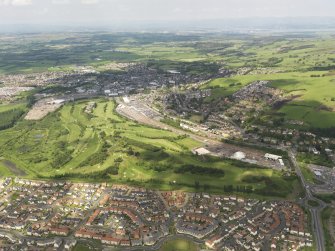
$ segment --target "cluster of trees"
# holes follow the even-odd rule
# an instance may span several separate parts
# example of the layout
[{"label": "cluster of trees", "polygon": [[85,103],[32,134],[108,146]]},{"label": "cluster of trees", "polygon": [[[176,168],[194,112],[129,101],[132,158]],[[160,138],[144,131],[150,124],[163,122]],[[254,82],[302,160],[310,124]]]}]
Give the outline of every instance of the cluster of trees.
[{"label": "cluster of trees", "polygon": [[221,66],[217,63],[213,62],[202,62],[198,61],[192,62],[180,62],[164,60],[151,60],[147,62],[147,67],[151,68],[155,68],[158,72],[159,73],[166,73],[166,68],[171,68],[175,69],[183,74],[217,74]]},{"label": "cluster of trees", "polygon": [[206,184],[200,185],[200,182],[199,181],[195,181],[194,186],[196,190],[200,190],[201,188],[202,187],[204,191],[206,191],[210,189],[210,185],[208,184]]},{"label": "cluster of trees", "polygon": [[150,161],[161,161],[170,157],[169,153],[167,153],[163,148],[155,151],[144,151],[141,155],[142,159]]},{"label": "cluster of trees", "polygon": [[235,186],[231,185],[224,185],[224,189],[223,187],[224,192],[235,192],[248,193],[252,193],[253,191],[253,187],[249,185],[250,186],[238,185]]},{"label": "cluster of trees", "polygon": [[36,102],[36,99],[34,95],[28,95],[26,99],[27,101],[27,106],[26,104],[27,108],[31,108]]},{"label": "cluster of trees", "polygon": [[48,161],[48,158],[40,156],[37,156],[33,158],[29,161],[35,164],[40,163],[46,161]]},{"label": "cluster of trees", "polygon": [[234,166],[238,166],[239,168],[254,169],[252,168],[259,169],[266,169],[266,167],[255,164],[242,161],[234,159],[226,158],[220,158],[225,160],[225,162],[229,163]]},{"label": "cluster of trees", "polygon": [[73,178],[84,179],[103,180],[107,180],[108,179],[110,174],[113,175],[117,175],[119,170],[120,169],[116,166],[112,166],[100,171],[88,173],[70,173],[58,174],[52,177],[52,178],[57,179],[69,179]]},{"label": "cluster of trees", "polygon": [[126,142],[128,145],[132,145],[140,148],[143,149],[154,152],[157,152],[161,150],[162,148],[154,146],[155,145],[148,144],[135,140],[127,138],[125,138]]},{"label": "cluster of trees", "polygon": [[315,66],[310,68],[309,70],[312,71],[327,71],[334,70],[335,68],[335,66],[330,64],[326,66]]},{"label": "cluster of trees", "polygon": [[151,136],[138,133],[135,134],[135,135],[143,138],[154,139],[165,139],[170,141],[174,141],[183,139],[187,138],[187,135],[180,135],[175,137],[171,136],[158,136],[160,135],[155,136]]},{"label": "cluster of trees", "polygon": [[69,151],[59,151],[58,153],[57,151],[52,162],[51,163],[51,167],[52,167],[57,169],[61,167],[67,163],[72,159],[71,152]]},{"label": "cluster of trees", "polygon": [[297,157],[298,161],[309,164],[314,164],[324,166],[333,167],[333,163],[332,160],[331,160],[323,149],[320,149],[316,148],[320,151],[320,155],[316,155],[305,152],[299,153]]},{"label": "cluster of trees", "polygon": [[315,197],[327,203],[332,203],[332,201],[335,201],[335,191],[334,193],[328,194],[314,194]]},{"label": "cluster of trees", "polygon": [[264,180],[265,184],[265,187],[256,189],[253,191],[257,194],[265,196],[271,196],[284,197],[291,192],[291,187],[283,186],[283,184],[281,184],[275,181],[275,180],[268,177]]},{"label": "cluster of trees", "polygon": [[174,172],[179,174],[188,173],[196,174],[209,175],[216,175],[221,176],[221,177],[225,175],[225,171],[220,169],[207,167],[202,166],[198,166],[190,164],[186,165],[183,165],[175,169]]},{"label": "cluster of trees", "polygon": [[140,154],[139,152],[134,150],[133,147],[129,146],[126,150],[127,155],[132,156],[138,157]]},{"label": "cluster of trees", "polygon": [[9,128],[13,126],[18,119],[24,114],[24,111],[20,109],[15,109],[11,110],[3,112],[0,113],[0,130],[4,130]]},{"label": "cluster of trees", "polygon": [[253,175],[246,175],[248,176],[244,176],[242,179],[243,182],[250,183],[258,183],[263,182],[270,177],[263,176],[259,175],[261,176]]},{"label": "cluster of trees", "polygon": [[51,163],[51,167],[56,169],[60,168],[70,161],[71,161],[72,157],[72,153],[73,151],[68,150],[67,147],[67,143],[64,141],[59,141],[61,142],[57,142],[56,145],[57,152],[55,152],[54,157]]},{"label": "cluster of trees", "polygon": [[104,143],[102,145],[100,150],[90,156],[84,161],[80,163],[79,167],[88,166],[93,166],[97,164],[102,163],[107,159],[108,155],[108,150],[110,146],[105,140]]},{"label": "cluster of trees", "polygon": [[267,67],[271,67],[275,66],[283,61],[283,58],[272,57],[268,59],[266,63],[263,63],[263,65]]},{"label": "cluster of trees", "polygon": [[108,112],[107,111],[108,104],[105,104],[103,108],[104,113]]},{"label": "cluster of trees", "polygon": [[165,165],[161,165],[153,164],[155,165],[151,165],[150,168],[151,169],[157,172],[162,172],[167,171],[171,168],[169,166]]},{"label": "cluster of trees", "polygon": [[104,177],[106,177],[106,179],[108,174],[114,175],[118,175],[119,171],[119,165],[113,165],[104,170],[104,175],[105,173]]},{"label": "cluster of trees", "polygon": [[160,120],[160,121],[165,124],[178,128],[180,127],[180,120],[174,120],[166,117]]},{"label": "cluster of trees", "polygon": [[[328,137],[333,138],[335,137],[335,126],[327,128],[312,128],[310,131],[317,135],[324,137]],[[335,101],[335,98],[334,99]]]},{"label": "cluster of trees", "polygon": [[75,107],[74,102],[71,106],[70,113],[71,114],[73,114]]}]

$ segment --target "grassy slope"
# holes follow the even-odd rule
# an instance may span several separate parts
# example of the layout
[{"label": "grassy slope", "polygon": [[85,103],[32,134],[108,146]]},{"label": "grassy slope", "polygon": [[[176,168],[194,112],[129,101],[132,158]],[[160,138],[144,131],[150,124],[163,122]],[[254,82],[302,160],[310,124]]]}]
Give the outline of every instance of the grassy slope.
[{"label": "grassy slope", "polygon": [[14,103],[10,103],[2,104],[0,102],[0,113],[3,112],[4,112],[16,109],[20,109],[24,110],[26,107],[26,103],[24,102],[20,102],[13,104]]}]

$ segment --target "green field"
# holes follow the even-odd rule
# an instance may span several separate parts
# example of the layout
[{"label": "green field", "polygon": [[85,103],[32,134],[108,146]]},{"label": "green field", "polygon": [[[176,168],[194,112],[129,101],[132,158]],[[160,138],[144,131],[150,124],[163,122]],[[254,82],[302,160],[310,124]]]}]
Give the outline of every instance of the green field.
[{"label": "green field", "polygon": [[168,241],[162,245],[162,247],[158,250],[161,251],[198,251],[199,249],[199,248],[196,244],[189,240],[181,239],[176,239],[172,241]]},{"label": "green field", "polygon": [[1,158],[0,160],[0,177],[3,177],[12,175],[12,174],[5,164],[1,161]]},{"label": "green field", "polygon": [[[274,111],[278,114],[284,114],[286,119],[293,120],[300,120],[305,122],[306,127],[327,128],[333,127],[335,123],[335,76],[333,72],[312,72],[294,72],[270,74],[236,76],[231,78],[225,78],[215,79],[202,88],[213,88],[214,90],[212,96],[208,98],[208,101],[218,98],[227,96],[232,94],[244,86],[258,80],[269,80],[271,86],[278,88],[283,90],[287,98],[292,100],[280,108],[281,109]],[[311,77],[314,75],[321,76],[319,77]]]},{"label": "green field", "polygon": [[[273,170],[246,166],[241,163],[212,157],[194,156],[190,150],[201,145],[197,142],[185,136],[177,135],[172,132],[141,125],[118,116],[115,112],[115,102],[103,99],[94,100],[97,104],[92,114],[85,113],[84,109],[89,101],[83,101],[66,104],[63,108],[39,121],[21,121],[11,129],[0,131],[0,147],[2,158],[10,162],[10,166],[13,170],[22,169],[30,178],[84,180],[89,181],[105,181],[137,185],[158,189],[182,189],[187,191],[204,190],[222,193],[225,186],[250,186],[261,194],[265,191],[273,191],[266,195],[288,196],[297,183],[296,177],[283,178],[281,173]],[[259,176],[263,179],[255,181],[254,176]]]},{"label": "green field", "polygon": [[300,168],[305,180],[310,183],[314,184],[315,182],[315,176],[313,172],[307,167],[307,164],[299,162]]}]

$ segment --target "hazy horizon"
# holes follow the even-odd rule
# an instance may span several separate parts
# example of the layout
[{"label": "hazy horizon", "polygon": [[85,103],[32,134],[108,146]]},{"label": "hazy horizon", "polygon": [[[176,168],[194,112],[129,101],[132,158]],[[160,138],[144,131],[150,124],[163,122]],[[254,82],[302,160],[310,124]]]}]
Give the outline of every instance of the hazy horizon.
[{"label": "hazy horizon", "polygon": [[276,17],[284,18],[289,17],[335,17],[335,1],[331,0],[220,0],[169,0],[171,1],[161,0],[0,0],[0,24],[19,24],[34,25],[38,24],[51,25],[73,25],[88,24],[97,26],[106,25],[114,25],[112,23],[144,21],[158,22],[165,21],[186,21],[190,22],[203,20],[253,18]]},{"label": "hazy horizon", "polygon": [[172,0],[168,1],[158,0],[0,0],[0,32],[22,32],[87,30],[140,31],[218,31],[261,29],[270,30],[335,29],[335,1],[331,0],[223,0]]}]

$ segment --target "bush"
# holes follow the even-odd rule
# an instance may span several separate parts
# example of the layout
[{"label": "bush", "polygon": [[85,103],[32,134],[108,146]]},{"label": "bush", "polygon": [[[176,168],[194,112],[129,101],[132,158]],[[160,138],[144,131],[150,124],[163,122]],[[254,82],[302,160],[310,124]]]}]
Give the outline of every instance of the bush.
[{"label": "bush", "polygon": [[69,151],[65,150],[56,153],[54,158],[51,164],[52,167],[57,169],[60,168],[70,161],[72,158],[71,153]]},{"label": "bush", "polygon": [[248,176],[244,176],[242,179],[243,182],[250,183],[258,183],[263,182],[269,177],[263,176],[247,175]]},{"label": "bush", "polygon": [[[106,141],[104,141],[101,147],[100,151],[99,151],[88,157],[85,161],[81,162],[79,166],[78,167],[88,166],[92,166],[97,164],[102,163],[107,159],[108,155],[108,150],[110,146]],[[122,162],[122,159],[121,160]]]},{"label": "bush", "polygon": [[11,110],[3,112],[0,113],[0,130],[4,130],[9,128],[13,126],[16,122],[24,113],[24,111],[20,109],[15,109]]}]

